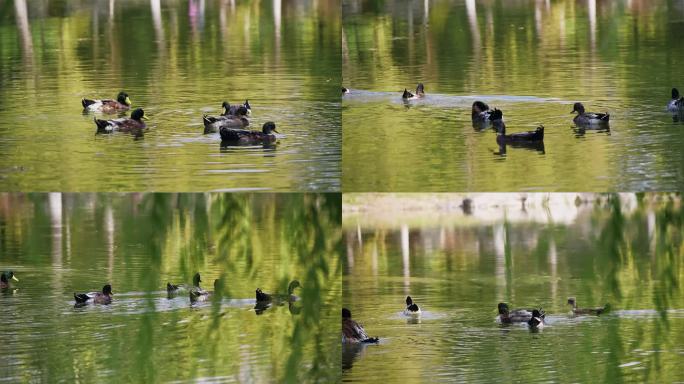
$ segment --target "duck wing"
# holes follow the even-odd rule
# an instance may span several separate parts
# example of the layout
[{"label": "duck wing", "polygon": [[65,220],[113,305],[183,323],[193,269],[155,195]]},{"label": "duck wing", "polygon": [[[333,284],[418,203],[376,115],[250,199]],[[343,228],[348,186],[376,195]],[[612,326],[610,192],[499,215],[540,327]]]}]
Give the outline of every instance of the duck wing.
[{"label": "duck wing", "polygon": [[608,122],[610,117],[608,113],[597,113],[589,112],[584,114],[591,120],[596,120],[602,122]]},{"label": "duck wing", "polygon": [[83,303],[95,298],[97,296],[98,292],[90,292],[86,293],[74,293],[74,298],[77,303]]}]

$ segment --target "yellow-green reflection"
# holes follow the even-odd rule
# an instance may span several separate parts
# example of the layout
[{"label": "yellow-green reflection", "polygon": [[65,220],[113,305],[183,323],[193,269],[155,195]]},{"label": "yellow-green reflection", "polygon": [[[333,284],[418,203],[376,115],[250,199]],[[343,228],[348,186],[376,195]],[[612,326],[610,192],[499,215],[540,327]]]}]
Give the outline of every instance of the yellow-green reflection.
[{"label": "yellow-green reflection", "polygon": [[[201,380],[259,382],[335,381],[339,379],[339,301],[341,296],[340,243],[340,195],[271,194],[93,194],[0,194],[0,261],[2,268],[14,270],[21,281],[0,294],[3,313],[0,334],[4,347],[0,362],[3,378],[13,381],[104,381],[165,382],[175,380]],[[213,280],[220,277],[226,282],[222,298],[191,306],[188,296],[166,298],[166,281],[189,283],[194,272],[201,271],[204,288],[211,289]],[[283,292],[291,278],[301,280],[303,288],[295,293],[302,299],[293,306],[273,306],[258,316],[254,310],[254,289]],[[112,305],[73,308],[72,292],[98,289],[106,282],[113,284],[114,298]]]},{"label": "yellow-green reflection", "polygon": [[[343,265],[343,302],[371,334],[385,341],[377,346],[343,349],[343,378],[413,382],[423,382],[429,377],[451,382],[490,382],[494,380],[534,382],[669,382],[682,380],[681,361],[684,326],[684,314],[683,211],[680,196],[660,194],[633,195],[551,194],[411,195],[345,195],[343,228],[347,252]],[[547,328],[533,334],[524,326],[502,326],[495,322],[496,304],[504,301],[515,307],[542,306],[547,312]],[[575,295],[581,308],[612,303],[613,312],[600,317],[571,318],[566,300]],[[401,316],[407,294],[422,306],[423,316],[417,324]]]},{"label": "yellow-green reflection", "polygon": [[[240,0],[116,1],[46,0],[5,2],[0,7],[0,80],[0,184],[3,190],[28,191],[191,191],[230,189],[321,190],[332,191],[340,189],[340,34],[341,22],[339,0],[245,1]],[[266,121],[274,121],[285,137],[276,148],[220,149],[218,134],[203,135],[202,114],[220,114],[222,100],[240,104],[247,98],[253,109],[252,128],[259,129]],[[92,114],[81,114],[80,98],[115,98],[120,90],[128,92],[134,107],[143,107],[150,120],[142,141],[128,135],[96,136]]]},{"label": "yellow-green reflection", "polygon": [[[682,184],[682,158],[674,149],[684,145],[684,130],[665,111],[672,87],[684,88],[679,69],[684,63],[684,42],[680,37],[684,10],[679,2],[657,1],[485,1],[463,0],[408,1],[372,1],[344,0],[343,5],[342,49],[343,84],[353,90],[343,100],[343,182],[345,191],[511,191],[515,190],[566,191],[677,190]],[[470,122],[470,107],[477,98],[503,110],[509,133],[534,129],[539,123],[545,126],[545,152],[509,147],[502,157],[492,131],[475,131]],[[575,101],[582,101],[590,111],[611,113],[611,132],[573,130],[571,111]],[[423,82],[429,99],[404,106],[399,96],[404,88],[414,89],[417,82]]]}]

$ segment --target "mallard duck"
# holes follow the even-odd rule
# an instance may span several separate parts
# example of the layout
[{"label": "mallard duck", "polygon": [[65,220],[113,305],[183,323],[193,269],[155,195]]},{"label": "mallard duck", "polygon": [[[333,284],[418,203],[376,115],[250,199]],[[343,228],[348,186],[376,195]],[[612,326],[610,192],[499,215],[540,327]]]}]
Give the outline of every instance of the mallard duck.
[{"label": "mallard duck", "polygon": [[222,106],[223,111],[222,116],[247,116],[251,115],[251,107],[248,100],[244,100],[246,101],[242,104],[230,105],[227,101],[223,101]]},{"label": "mallard duck", "polygon": [[575,297],[569,297],[567,303],[567,304],[572,306],[572,313],[575,315],[600,315],[610,310],[610,304],[606,303],[603,307],[591,308],[577,308],[577,305]]},{"label": "mallard duck", "polygon": [[127,93],[122,91],[117,96],[116,100],[108,99],[90,99],[82,98],[82,105],[85,110],[90,111],[101,111],[107,113],[112,113],[116,112],[125,111],[129,109],[132,103]]},{"label": "mallard duck", "polygon": [[109,120],[102,120],[95,118],[94,120],[97,127],[97,133],[111,133],[117,131],[125,132],[142,131],[146,126],[143,120],[147,120],[144,114],[144,110],[141,108],[136,108],[131,114],[130,118],[124,118]]},{"label": "mallard duck", "polygon": [[225,127],[221,127],[219,131],[223,143],[230,143],[242,145],[248,145],[269,144],[274,142],[278,139],[273,132],[278,133],[275,123],[271,122],[268,122],[263,125],[261,132],[252,130],[236,129]]},{"label": "mallard duck", "polygon": [[198,271],[193,277],[193,286],[189,290],[189,294],[191,301],[203,301],[208,297],[210,292],[205,290],[200,287],[201,279],[200,273]]},{"label": "mallard duck", "polygon": [[259,288],[257,288],[256,293],[256,302],[270,302],[274,301],[281,302],[287,302],[299,300],[297,296],[293,295],[295,289],[302,286],[298,280],[294,280],[289,283],[288,289],[288,294],[271,294],[265,293]]},{"label": "mallard duck", "polygon": [[223,115],[216,117],[212,117],[205,115],[203,117],[204,128],[205,133],[212,133],[220,131],[220,129],[227,128],[240,129],[249,126],[250,122],[246,117],[247,113],[247,109],[243,106],[240,106],[234,115]]},{"label": "mallard duck", "polygon": [[4,289],[5,288],[9,288],[11,284],[10,280],[12,280],[16,282],[19,282],[18,277],[17,279],[12,270],[8,271],[6,271],[1,273],[0,275],[0,288]]},{"label": "mallard duck", "polygon": [[[527,322],[532,318],[532,314],[535,309],[515,309],[511,311],[506,303],[498,303],[499,320],[503,323],[512,323]],[[539,311],[543,319],[545,316],[544,312],[540,309]]]},{"label": "mallard duck", "polygon": [[409,100],[413,99],[422,98],[425,96],[424,89],[424,84],[420,83],[416,86],[415,94],[412,93],[405,88],[402,97],[405,100]]},{"label": "mallard duck", "polygon": [[531,328],[535,329],[539,329],[544,327],[544,318],[540,312],[539,310],[535,309],[532,312],[532,316],[527,322],[528,326]]},{"label": "mallard duck", "polygon": [[601,125],[605,125],[609,124],[610,115],[607,113],[599,113],[585,112],[585,108],[582,103],[578,102],[574,104],[573,110],[570,114],[577,112],[577,116],[574,117],[573,121],[576,125],[581,126]]},{"label": "mallard duck", "polygon": [[352,319],[352,315],[350,310],[346,308],[342,308],[342,343],[378,343],[380,339],[376,337],[374,338],[368,336],[361,324],[358,323]]},{"label": "mallard duck", "polygon": [[671,99],[667,106],[667,110],[672,113],[679,113],[684,112],[684,97],[681,97],[677,88],[672,88],[671,95]]},{"label": "mallard duck", "polygon": [[77,304],[84,304],[90,302],[97,304],[110,304],[112,300],[112,286],[108,284],[103,287],[101,292],[75,293],[74,294],[74,298]]},{"label": "mallard duck", "polygon": [[411,297],[407,295],[406,302],[406,307],[404,311],[404,314],[408,316],[417,316],[421,314],[421,311],[418,305],[414,303]]},{"label": "mallard duck", "polygon": [[534,131],[522,132],[506,135],[506,127],[503,121],[503,115],[502,111],[498,109],[495,109],[490,113],[489,118],[493,125],[497,130],[497,141],[500,145],[502,143],[525,142],[538,142],[543,141],[544,135],[544,127],[540,126]]},{"label": "mallard duck", "polygon": [[341,88],[342,94],[342,95],[350,93],[350,90],[344,87]]}]

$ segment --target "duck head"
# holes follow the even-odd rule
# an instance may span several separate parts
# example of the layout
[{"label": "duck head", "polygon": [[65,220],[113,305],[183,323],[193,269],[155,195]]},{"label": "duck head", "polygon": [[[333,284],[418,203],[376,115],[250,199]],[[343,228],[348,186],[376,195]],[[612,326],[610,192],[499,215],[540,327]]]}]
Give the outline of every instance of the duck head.
[{"label": "duck head", "polygon": [[291,295],[296,288],[301,287],[301,285],[299,281],[298,280],[294,280],[289,284],[288,289],[288,294],[290,294]]},{"label": "duck head", "polygon": [[245,100],[245,103],[242,105],[246,108],[247,112],[246,114],[249,115],[251,115],[251,107],[248,101],[249,100]]},{"label": "duck head", "polygon": [[489,110],[489,106],[485,103],[481,101],[475,101],[472,106],[472,113],[474,114],[478,114],[485,111]]},{"label": "duck head", "polygon": [[136,108],[131,114],[131,119],[138,121],[143,120],[148,120],[148,119],[144,114],[144,110],[141,108]]},{"label": "duck head", "polygon": [[424,87],[423,83],[419,83],[416,88],[416,94],[424,94]]},{"label": "duck head", "polygon": [[14,282],[19,282],[19,279],[15,277],[13,271],[9,270],[11,271],[6,271],[1,274],[0,277],[0,281],[7,283],[11,280],[16,281]]},{"label": "duck head", "polygon": [[[264,124],[262,128],[262,132],[267,135],[269,135],[273,132],[280,133],[276,130],[276,126],[274,122],[268,122]],[[293,283],[295,282],[294,280]]]},{"label": "duck head", "polygon": [[580,114],[584,114],[585,110],[585,109],[582,103],[577,102],[575,103],[574,104],[573,109],[571,112],[571,114],[576,112]]},{"label": "duck head", "polygon": [[576,301],[575,297],[569,297],[567,301],[567,304],[572,306],[575,307],[576,307]]},{"label": "duck head", "polygon": [[223,101],[222,103],[223,115],[229,115],[230,105],[227,101]]},{"label": "duck head", "polygon": [[201,280],[200,274],[199,272],[195,274],[193,278],[193,286],[198,287],[200,286]]},{"label": "duck head", "polygon": [[120,103],[130,106],[132,103],[127,93],[123,91],[122,91],[118,94],[117,99],[117,101]]},{"label": "duck head", "polygon": [[414,97],[414,95],[405,88],[405,89],[402,96],[403,99],[408,99]]},{"label": "duck head", "polygon": [[342,318],[345,319],[351,319],[352,317],[351,311],[350,310],[346,308],[342,308]]},{"label": "duck head", "polygon": [[111,296],[112,294],[112,288],[110,284],[108,284],[104,286],[103,285],[102,292],[104,295]]},{"label": "duck head", "polygon": [[500,315],[507,315],[509,311],[509,309],[506,303],[499,303],[498,306],[498,311]]},{"label": "duck head", "polygon": [[679,99],[679,92],[677,88],[672,88],[671,93],[673,101],[674,99]]}]

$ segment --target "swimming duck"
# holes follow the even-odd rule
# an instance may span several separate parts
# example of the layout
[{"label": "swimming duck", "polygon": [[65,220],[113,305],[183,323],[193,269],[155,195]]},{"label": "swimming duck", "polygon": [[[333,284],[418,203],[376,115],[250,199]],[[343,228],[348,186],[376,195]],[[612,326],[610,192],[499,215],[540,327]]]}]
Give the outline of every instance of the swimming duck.
[{"label": "swimming duck", "polygon": [[503,121],[503,115],[502,111],[498,109],[495,109],[490,113],[489,118],[493,125],[498,130],[497,139],[498,143],[527,142],[538,142],[543,141],[544,135],[544,128],[542,124],[534,131],[522,132],[506,135],[506,129],[505,124]]},{"label": "swimming duck", "polygon": [[343,95],[346,94],[350,93],[350,90],[344,87],[342,87],[341,90]]},{"label": "swimming duck", "polygon": [[368,336],[361,324],[358,323],[352,319],[352,315],[350,310],[346,308],[342,308],[342,343],[378,343],[380,339],[376,337],[374,338]]},{"label": "swimming duck", "polygon": [[108,284],[102,287],[102,292],[75,293],[74,294],[74,298],[77,304],[84,304],[90,301],[96,304],[110,304],[112,300],[112,286]]},{"label": "swimming duck", "polygon": [[[243,104],[231,105],[226,101],[223,101],[222,105],[223,111],[222,116],[238,116],[242,115],[247,116],[251,115],[251,107],[247,99]],[[242,111],[245,113],[238,113]],[[245,109],[241,109],[242,106]]]},{"label": "swimming duck", "polygon": [[256,293],[256,301],[259,302],[274,302],[272,301],[281,302],[289,302],[298,300],[297,296],[293,295],[294,289],[302,286],[298,280],[294,280],[289,283],[288,289],[288,294],[271,294],[265,293],[259,288],[257,288]]},{"label": "swimming duck", "polygon": [[528,321],[527,323],[529,327],[535,329],[539,329],[544,327],[544,318],[540,312],[539,310],[535,309],[532,312],[532,317]]},{"label": "swimming duck", "polygon": [[90,99],[82,98],[82,105],[85,110],[90,111],[99,111],[107,113],[112,113],[116,112],[125,111],[129,109],[132,103],[127,93],[122,91],[117,96],[116,100],[108,99]]},{"label": "swimming duck", "polygon": [[[525,322],[529,321],[532,317],[533,312],[537,309],[515,309],[511,311],[506,303],[498,303],[499,320],[503,323],[512,323]],[[541,317],[544,319],[545,315],[543,311],[539,310]]]},{"label": "swimming duck", "polygon": [[567,303],[567,304],[572,306],[572,311],[574,315],[600,315],[610,310],[610,304],[606,303],[603,307],[591,308],[577,308],[577,305],[575,297],[569,297]]},{"label": "swimming duck", "polygon": [[19,282],[18,277],[17,279],[12,270],[8,271],[6,271],[1,273],[0,275],[0,288],[4,289],[5,288],[9,288],[11,283],[10,280],[12,280],[16,282]]},{"label": "swimming duck", "polygon": [[200,287],[201,279],[200,273],[199,272],[194,275],[193,280],[193,286],[189,289],[189,294],[191,301],[202,301],[206,299],[209,295],[209,291],[204,290]]},{"label": "swimming duck", "polygon": [[574,117],[573,122],[577,125],[581,126],[600,125],[608,125],[610,117],[608,113],[599,113],[585,112],[585,109],[582,103],[578,102],[574,104],[573,110],[570,114],[577,112],[578,114]]},{"label": "swimming duck", "polygon": [[672,88],[671,95],[671,99],[667,106],[667,110],[672,113],[679,113],[684,112],[684,97],[681,97],[677,88]]},{"label": "swimming duck", "polygon": [[420,98],[423,98],[425,95],[424,91],[424,87],[422,83],[419,83],[416,88],[415,93],[415,94],[412,93],[405,88],[405,89],[402,96],[403,99],[408,100]]},{"label": "swimming duck", "polygon": [[102,120],[95,118],[94,120],[97,127],[97,133],[111,133],[117,131],[125,132],[142,131],[147,125],[142,121],[148,119],[144,115],[144,110],[141,108],[136,108],[131,114],[130,118],[124,118],[109,120]]},{"label": "swimming duck", "polygon": [[407,295],[406,302],[406,307],[404,311],[404,314],[408,316],[417,316],[421,314],[421,311],[418,305],[414,303],[411,297]]},{"label": "swimming duck", "polygon": [[248,112],[246,107],[242,106],[239,106],[234,114],[226,114],[216,117],[212,117],[205,115],[203,117],[203,121],[205,129],[205,134],[208,133],[218,132],[222,128],[243,128],[249,126],[250,122],[246,117]]},{"label": "swimming duck", "polygon": [[230,143],[248,145],[267,144],[275,142],[278,138],[272,132],[279,133],[276,129],[275,123],[271,122],[268,122],[263,125],[261,132],[252,130],[236,129],[225,127],[221,127],[219,131],[222,141]]}]

